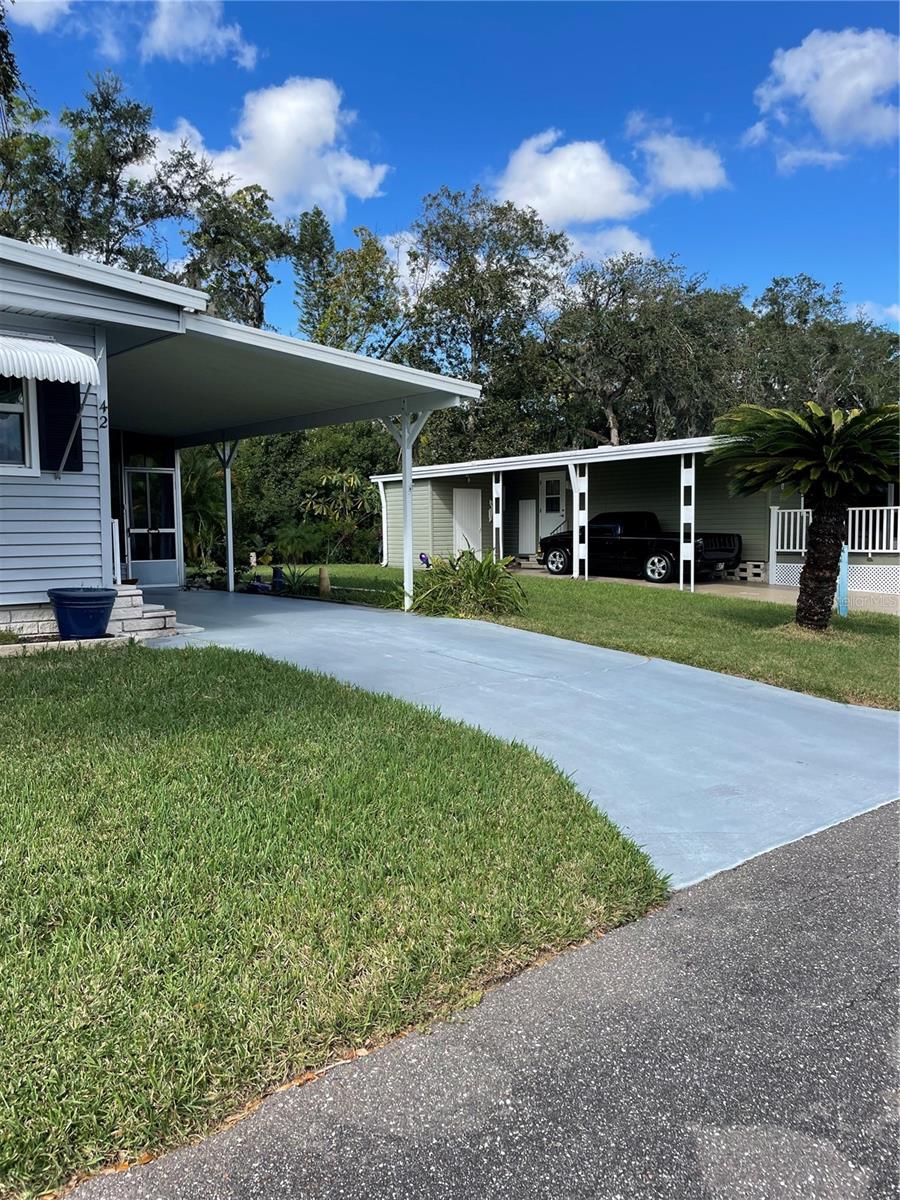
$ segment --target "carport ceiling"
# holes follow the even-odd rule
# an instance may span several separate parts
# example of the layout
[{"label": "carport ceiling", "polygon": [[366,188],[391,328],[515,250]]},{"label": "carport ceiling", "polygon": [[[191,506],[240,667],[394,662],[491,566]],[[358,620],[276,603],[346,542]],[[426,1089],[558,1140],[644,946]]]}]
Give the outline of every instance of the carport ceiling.
[{"label": "carport ceiling", "polygon": [[110,355],[108,363],[110,415],[112,425],[129,431],[171,437],[182,446],[396,415],[405,408],[411,413],[450,407],[481,394],[477,385],[233,324],[202,315],[185,314],[185,332]]}]

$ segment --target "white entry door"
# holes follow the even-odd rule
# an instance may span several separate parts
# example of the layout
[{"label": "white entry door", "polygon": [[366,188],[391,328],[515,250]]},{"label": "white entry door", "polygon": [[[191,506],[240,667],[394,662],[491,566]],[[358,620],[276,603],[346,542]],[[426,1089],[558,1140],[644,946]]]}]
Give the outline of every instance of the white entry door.
[{"label": "white entry door", "polygon": [[536,553],[537,549],[536,526],[536,499],[520,499],[518,507],[518,543],[517,552],[521,555],[531,555]]},{"label": "white entry door", "polygon": [[483,498],[481,489],[453,488],[453,537],[454,555],[468,549],[473,550],[480,559],[482,555],[482,518]]},{"label": "white entry door", "polygon": [[566,473],[562,471],[541,473],[539,477],[539,536],[542,538],[550,535],[565,524],[565,483]]}]

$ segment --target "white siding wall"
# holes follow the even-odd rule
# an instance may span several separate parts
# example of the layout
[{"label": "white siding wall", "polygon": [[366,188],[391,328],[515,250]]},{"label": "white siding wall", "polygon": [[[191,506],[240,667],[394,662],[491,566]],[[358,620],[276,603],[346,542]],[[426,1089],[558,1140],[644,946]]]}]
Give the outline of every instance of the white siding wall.
[{"label": "white siding wall", "polygon": [[[51,470],[29,478],[0,475],[0,606],[47,601],[46,588],[61,585],[97,586],[111,582],[111,552],[109,531],[109,489],[108,430],[99,430],[97,392],[92,390],[86,405],[82,424],[83,472],[65,472],[58,481]],[[0,328],[48,334],[65,344],[94,355],[103,336],[90,325],[17,315],[0,310]],[[102,393],[105,389],[105,359],[101,363]]]}]

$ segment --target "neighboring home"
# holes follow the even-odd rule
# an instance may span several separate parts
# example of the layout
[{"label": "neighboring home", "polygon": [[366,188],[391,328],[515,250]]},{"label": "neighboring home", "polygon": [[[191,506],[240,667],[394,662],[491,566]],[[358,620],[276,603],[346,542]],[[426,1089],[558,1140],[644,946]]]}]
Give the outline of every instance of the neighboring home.
[{"label": "neighboring home", "polygon": [[[706,437],[491,459],[413,468],[413,555],[449,557],[468,547],[534,561],[540,539],[562,529],[572,532],[572,573],[576,576],[586,573],[584,550],[587,521],[601,512],[654,511],[663,529],[675,532],[690,544],[691,530],[740,534],[744,559],[732,577],[795,587],[799,581],[809,515],[798,498],[765,493],[749,497],[731,497],[724,467],[704,464],[714,439]],[[851,511],[849,527],[849,585],[852,590],[900,594],[900,562],[895,486],[891,486]],[[383,563],[398,566],[403,542],[402,491],[400,475],[374,476],[382,497]]]},{"label": "neighboring home", "polygon": [[[199,444],[216,444],[223,462],[229,519],[229,583],[235,578],[230,533],[230,460],[239,438],[362,419],[383,419],[398,440],[406,468],[411,467],[411,446],[430,411],[480,396],[475,385],[207,317],[204,293],[9,239],[0,238],[0,626],[32,632],[49,618],[47,588],[55,586],[110,586],[134,578],[141,589],[176,586],[183,581],[179,448]],[[405,563],[411,592],[412,546]]]}]

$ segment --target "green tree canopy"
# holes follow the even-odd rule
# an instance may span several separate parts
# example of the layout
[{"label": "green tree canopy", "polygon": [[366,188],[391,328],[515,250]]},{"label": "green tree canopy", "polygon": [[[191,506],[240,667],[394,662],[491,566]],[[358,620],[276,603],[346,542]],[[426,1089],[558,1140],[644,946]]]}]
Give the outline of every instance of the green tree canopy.
[{"label": "green tree canopy", "polygon": [[287,232],[273,215],[270,195],[257,184],[235,189],[229,176],[213,180],[206,180],[200,188],[193,215],[194,223],[183,230],[184,242],[189,252],[181,273],[182,282],[209,293],[209,311],[221,318],[260,328],[265,324],[265,298],[275,280],[273,264],[286,256],[289,244]]}]

